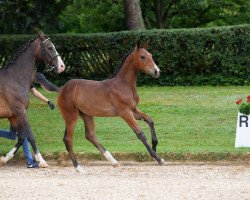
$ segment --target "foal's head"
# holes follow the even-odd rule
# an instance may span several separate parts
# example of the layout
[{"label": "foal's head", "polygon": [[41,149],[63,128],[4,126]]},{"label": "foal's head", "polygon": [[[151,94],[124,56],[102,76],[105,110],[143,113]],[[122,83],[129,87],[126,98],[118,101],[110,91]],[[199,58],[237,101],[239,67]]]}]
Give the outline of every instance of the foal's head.
[{"label": "foal's head", "polygon": [[51,41],[47,36],[45,36],[43,32],[38,32],[39,40],[40,40],[40,44],[38,48],[38,56],[37,54],[38,60],[44,61],[43,62],[47,65],[48,65],[54,70],[59,73],[63,72],[65,69],[65,67],[64,62],[63,62],[54,45]]},{"label": "foal's head", "polygon": [[147,45],[143,45],[137,44],[137,45],[135,48],[135,49],[132,54],[133,54],[134,58],[133,56],[137,69],[142,71],[146,73],[151,75],[152,77],[156,78],[160,76],[160,70],[156,64],[155,63],[152,57],[152,53],[151,55],[147,50],[146,51]]}]

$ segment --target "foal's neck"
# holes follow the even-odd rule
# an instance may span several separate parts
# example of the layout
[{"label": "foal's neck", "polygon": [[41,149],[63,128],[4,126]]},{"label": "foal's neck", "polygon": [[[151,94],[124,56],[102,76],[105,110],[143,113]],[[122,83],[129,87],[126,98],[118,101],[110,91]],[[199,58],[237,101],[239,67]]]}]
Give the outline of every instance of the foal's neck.
[{"label": "foal's neck", "polygon": [[129,56],[124,62],[121,68],[115,78],[118,82],[119,81],[123,82],[123,84],[127,84],[131,86],[132,86],[132,88],[136,89],[137,80],[137,76],[138,72],[135,65],[133,61]]}]

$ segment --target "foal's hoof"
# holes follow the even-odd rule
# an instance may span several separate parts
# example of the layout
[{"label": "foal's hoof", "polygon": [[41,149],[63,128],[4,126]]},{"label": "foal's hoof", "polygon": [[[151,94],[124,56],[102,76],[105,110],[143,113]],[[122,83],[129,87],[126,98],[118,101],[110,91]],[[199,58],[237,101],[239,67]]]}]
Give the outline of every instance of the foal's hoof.
[{"label": "foal's hoof", "polygon": [[161,159],[159,163],[159,165],[164,165],[166,163],[164,159]]},{"label": "foal's hoof", "polygon": [[78,173],[82,174],[83,175],[88,173],[84,170],[83,169],[80,165],[76,165],[78,166],[75,168]]},{"label": "foal's hoof", "polygon": [[118,168],[120,165],[118,162],[114,164],[113,165],[114,168]]},{"label": "foal's hoof", "polygon": [[49,166],[45,160],[44,162],[40,162],[39,165],[40,168],[45,168],[49,167]]},{"label": "foal's hoof", "polygon": [[7,164],[6,163],[5,158],[3,155],[0,159],[0,166],[3,165]]}]

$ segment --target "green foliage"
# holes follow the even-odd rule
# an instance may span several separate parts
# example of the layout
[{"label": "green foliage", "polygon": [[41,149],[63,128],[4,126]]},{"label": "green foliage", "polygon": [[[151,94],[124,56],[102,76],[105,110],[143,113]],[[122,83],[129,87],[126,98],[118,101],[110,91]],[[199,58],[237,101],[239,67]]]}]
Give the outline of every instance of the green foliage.
[{"label": "green foliage", "polygon": [[236,102],[237,106],[238,104],[239,112],[243,114],[248,115],[250,114],[250,95],[248,96],[247,97],[246,101],[243,101],[242,98],[238,99]]},{"label": "green foliage", "polygon": [[60,16],[60,20],[63,26],[60,30],[61,32],[80,33],[106,32],[125,30],[125,20],[123,12],[123,5],[121,0],[116,2],[109,0],[98,1],[98,0],[85,1],[79,0],[75,0],[73,4],[69,5],[62,13]]},{"label": "green foliage", "polygon": [[25,0],[11,1],[5,0],[0,2],[0,15],[1,19],[0,24],[0,34],[30,34],[34,32],[34,28],[38,28],[42,29],[46,32],[57,33],[61,25],[58,17],[68,4],[73,2],[73,0]]},{"label": "green foliage", "polygon": [[141,0],[144,17],[146,23],[148,28],[184,28],[207,27],[218,26],[231,25],[235,25],[240,24],[249,23],[250,17],[250,5],[249,1],[241,0],[181,0],[165,0],[161,1],[147,0]]},{"label": "green foliage", "polygon": [[[62,83],[72,78],[79,78],[101,80],[107,78],[121,62],[125,55],[131,51],[139,39],[143,41],[149,42],[149,51],[153,56],[156,63],[161,70],[161,75],[159,79],[153,79],[149,76],[144,75],[140,75],[138,79],[138,84],[157,85],[246,85],[250,85],[250,59],[249,55],[250,49],[250,25],[240,26],[214,28],[192,29],[166,30],[160,30],[104,33],[94,34],[66,34],[50,35],[55,45],[66,64],[66,72],[56,76],[51,73],[45,74],[52,80]],[[0,43],[1,47],[0,52],[1,57],[0,61],[5,61],[19,43],[30,36],[14,36],[10,37],[4,36],[0,36]],[[42,67],[37,70],[42,71]]]},{"label": "green foliage", "polygon": [[[147,29],[162,28],[185,28],[208,27],[244,24],[249,23],[250,19],[250,1],[242,0],[180,0],[163,0],[159,1],[151,0],[141,0],[141,7],[145,25]],[[60,20],[63,26],[62,27],[61,32],[80,33],[121,31],[126,29],[125,24],[125,20],[123,4],[123,0],[105,0],[101,1],[93,0],[76,0],[71,4],[60,14]]]},{"label": "green foliage", "polygon": [[239,112],[243,114],[248,115],[250,114],[250,103],[241,103],[239,107]]},{"label": "green foliage", "polygon": [[[124,13],[123,0],[104,0],[100,1],[96,0],[23,0],[14,1],[4,0],[0,2],[0,34],[29,34],[33,33],[34,28],[41,28],[44,32],[51,33],[82,33],[105,32],[109,32],[126,30]],[[249,23],[250,19],[250,0],[171,0],[163,0],[159,1],[151,0],[140,0],[143,18],[147,29],[162,28],[185,28],[208,27],[244,24]]]}]

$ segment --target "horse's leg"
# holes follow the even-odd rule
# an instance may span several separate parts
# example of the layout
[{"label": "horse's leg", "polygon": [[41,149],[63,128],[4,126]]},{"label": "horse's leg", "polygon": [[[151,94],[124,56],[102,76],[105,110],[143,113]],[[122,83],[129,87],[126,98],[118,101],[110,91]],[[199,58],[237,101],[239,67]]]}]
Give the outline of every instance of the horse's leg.
[{"label": "horse's leg", "polygon": [[155,158],[156,161],[161,165],[165,163],[164,159],[160,158],[156,153],[150,146],[148,143],[144,133],[143,132],[140,128],[132,112],[130,111],[126,111],[121,113],[120,114],[120,115],[127,123],[132,129],[135,133],[137,135],[138,139],[140,139],[148,151],[151,157]]},{"label": "horse's leg", "polygon": [[31,145],[34,153],[35,154],[35,158],[39,163],[39,167],[43,167],[44,168],[49,166],[46,161],[45,161],[40,153],[37,148],[35,139],[30,127],[28,121],[26,114],[22,114],[18,117],[17,118],[17,124],[18,122],[17,130],[18,134],[20,134],[27,137],[27,139]]},{"label": "horse's leg", "polygon": [[97,138],[95,132],[95,125],[93,117],[91,116],[86,115],[81,113],[80,115],[83,120],[85,124],[85,135],[86,139],[92,143],[105,157],[107,160],[111,162],[114,167],[115,167],[119,166],[118,162],[114,159],[110,152],[105,149],[100,143]]},{"label": "horse's leg", "polygon": [[158,143],[158,141],[155,130],[154,126],[154,122],[153,122],[152,118],[147,115],[139,110],[140,109],[135,108],[137,109],[134,112],[134,117],[138,120],[143,120],[149,125],[151,133],[152,139],[152,148],[156,153],[156,147]]},{"label": "horse's leg", "polygon": [[5,164],[11,159],[12,159],[20,147],[23,143],[24,141],[23,136],[19,135],[18,136],[18,141],[16,145],[12,148],[12,150],[7,153],[5,157],[3,155],[0,159],[0,164],[3,163],[1,164]]},{"label": "horse's leg", "polygon": [[26,120],[22,127],[18,130],[19,133],[23,131],[24,131],[24,135],[28,138],[27,139],[32,147],[33,151],[34,152],[36,161],[40,162],[39,163],[39,167],[44,168],[49,167],[49,166],[45,160],[43,158],[36,145],[35,137],[34,136],[32,132],[28,122]]}]

